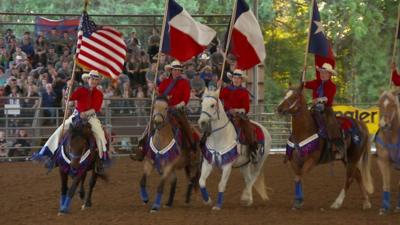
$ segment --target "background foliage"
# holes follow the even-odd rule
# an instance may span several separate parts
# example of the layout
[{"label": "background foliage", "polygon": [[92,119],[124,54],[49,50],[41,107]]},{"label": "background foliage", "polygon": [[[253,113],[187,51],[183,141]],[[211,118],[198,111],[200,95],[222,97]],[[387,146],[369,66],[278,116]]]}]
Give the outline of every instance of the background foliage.
[{"label": "background foliage", "polygon": [[[363,103],[376,101],[382,89],[389,87],[389,63],[391,55],[396,23],[398,0],[318,0],[322,21],[327,35],[331,41],[337,58],[337,70],[339,74],[335,79],[338,87],[337,101],[342,102]],[[298,82],[302,66],[306,41],[309,16],[309,0],[259,0],[258,12],[261,25],[265,35],[265,41],[267,50],[265,87],[266,102],[273,103],[278,102],[289,81]],[[92,0],[89,9],[89,14],[162,14],[164,7],[164,0]],[[80,13],[83,0],[54,1],[41,0],[9,0],[0,2],[0,12]],[[178,0],[191,14],[230,14],[233,0],[203,0],[199,1],[187,0]],[[161,19],[144,18],[96,17],[96,23],[113,24],[161,23]],[[33,17],[0,16],[0,21],[11,21],[32,22]],[[227,18],[199,18],[202,22],[213,23],[228,23]],[[307,78],[311,80],[314,76],[313,67],[313,57],[309,54]],[[33,30],[33,26],[10,26],[19,34],[26,30]],[[150,28],[136,28],[143,39],[151,32]],[[218,27],[219,34],[222,38],[226,28]],[[132,27],[126,27],[121,30],[128,33]],[[7,27],[0,27],[3,31]]]}]

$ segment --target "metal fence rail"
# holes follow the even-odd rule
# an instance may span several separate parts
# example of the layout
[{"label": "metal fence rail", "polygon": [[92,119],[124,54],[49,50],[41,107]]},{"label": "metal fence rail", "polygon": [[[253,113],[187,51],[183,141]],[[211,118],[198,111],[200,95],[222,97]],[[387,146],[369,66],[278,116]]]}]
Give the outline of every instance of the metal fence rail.
[{"label": "metal fence rail", "polygon": [[[3,132],[6,140],[7,151],[0,149],[0,160],[5,160],[26,159],[34,152],[38,151],[44,143],[57,127],[61,125],[64,113],[62,108],[56,107],[52,108],[40,107],[32,109],[19,105],[12,108],[8,107],[0,108],[0,132]],[[150,106],[150,99],[124,98],[106,98],[104,101],[102,111],[99,116],[107,132],[112,135],[112,146],[118,154],[125,154],[130,153],[137,144],[137,140],[141,135],[145,128],[149,120]],[[273,138],[272,145],[277,148],[283,147],[290,130],[290,122],[285,118],[279,117],[272,112],[265,112],[265,108],[273,108],[265,105],[252,105],[249,117],[267,127]],[[199,116],[200,108],[200,100],[191,100],[188,106],[188,116],[190,121],[195,125]],[[15,147],[15,143],[22,140],[27,141],[31,146]],[[19,130],[25,130],[28,137],[18,137]],[[7,103],[11,100],[8,98],[0,98]],[[26,98],[18,98],[22,101]],[[35,99],[40,100],[40,98]]]},{"label": "metal fence rail", "polygon": [[[43,107],[31,108],[20,105],[15,108],[5,107],[0,107],[0,130],[4,135],[6,143],[0,144],[0,161],[9,160],[20,159],[24,160],[34,152],[38,151],[55,129],[61,125],[64,113],[63,108],[49,108]],[[150,107],[151,99],[125,98],[105,98],[103,104],[102,112],[98,116],[108,133],[112,135],[113,142],[111,144],[117,153],[117,155],[124,155],[130,153],[137,144],[137,140],[141,135],[145,128],[149,120]],[[266,104],[262,105],[252,105],[249,116],[252,120],[257,121],[268,129],[272,137],[272,147],[276,149],[281,149],[285,147],[287,139],[290,133],[291,125],[289,117],[282,117],[278,115],[273,111],[277,106],[273,104]],[[195,126],[200,112],[200,99],[194,99],[189,102],[187,109],[189,119]],[[31,146],[19,147],[14,147],[18,140],[21,141],[26,140]],[[28,137],[18,137],[18,132],[25,129]],[[11,98],[0,98],[1,101],[7,104]],[[40,100],[40,98],[18,98],[21,102],[27,99]],[[360,104],[356,106],[369,107],[371,104]]]}]

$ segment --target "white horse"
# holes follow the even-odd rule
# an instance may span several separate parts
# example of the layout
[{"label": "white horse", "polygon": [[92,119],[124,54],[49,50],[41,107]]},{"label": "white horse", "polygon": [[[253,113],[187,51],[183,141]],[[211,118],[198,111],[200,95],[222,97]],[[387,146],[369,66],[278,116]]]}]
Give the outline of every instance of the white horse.
[{"label": "white horse", "polygon": [[268,200],[264,179],[263,165],[270,151],[271,145],[271,137],[266,128],[253,121],[252,122],[261,128],[264,135],[264,144],[257,150],[257,163],[251,163],[247,151],[247,146],[239,144],[236,130],[226,114],[223,106],[219,98],[219,93],[220,89],[213,91],[206,89],[203,96],[202,107],[202,111],[198,123],[200,127],[203,131],[209,128],[209,135],[206,140],[205,145],[202,150],[203,152],[203,159],[199,184],[204,203],[207,205],[213,204],[206,188],[206,180],[212,171],[214,166],[216,166],[222,169],[222,176],[218,186],[218,193],[216,205],[211,209],[218,210],[222,208],[224,193],[232,168],[240,168],[242,174],[246,185],[241,196],[241,201],[244,205],[248,206],[253,203],[253,196],[252,191],[253,185],[263,200]]}]

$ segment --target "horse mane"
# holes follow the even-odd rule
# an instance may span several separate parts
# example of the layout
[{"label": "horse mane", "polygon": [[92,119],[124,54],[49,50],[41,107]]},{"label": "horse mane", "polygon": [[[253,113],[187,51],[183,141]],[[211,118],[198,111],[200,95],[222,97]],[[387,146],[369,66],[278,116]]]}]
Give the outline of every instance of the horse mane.
[{"label": "horse mane", "polygon": [[167,97],[162,95],[161,96],[157,96],[155,100],[156,101],[162,101],[168,103],[169,101]]}]

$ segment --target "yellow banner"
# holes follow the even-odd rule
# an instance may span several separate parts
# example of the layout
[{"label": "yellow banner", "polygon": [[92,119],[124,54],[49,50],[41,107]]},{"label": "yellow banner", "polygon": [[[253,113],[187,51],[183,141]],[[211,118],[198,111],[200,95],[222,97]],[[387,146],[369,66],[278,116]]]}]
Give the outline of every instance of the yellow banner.
[{"label": "yellow banner", "polygon": [[360,120],[364,122],[367,126],[370,134],[375,134],[377,131],[379,127],[379,108],[377,107],[372,107],[368,109],[363,109],[352,107],[354,106],[336,105],[338,106],[333,106],[333,110],[335,111],[336,116],[345,116]]}]

